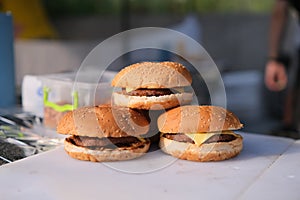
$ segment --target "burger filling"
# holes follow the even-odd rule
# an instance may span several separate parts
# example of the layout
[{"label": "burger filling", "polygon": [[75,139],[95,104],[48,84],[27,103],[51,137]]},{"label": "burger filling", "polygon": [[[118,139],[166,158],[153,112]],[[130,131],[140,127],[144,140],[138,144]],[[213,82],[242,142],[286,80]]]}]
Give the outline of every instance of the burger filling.
[{"label": "burger filling", "polygon": [[82,136],[76,136],[74,135],[66,139],[68,140],[68,141],[77,146],[79,146],[92,149],[107,148],[111,149],[120,148],[128,148],[128,147],[132,148],[137,147],[141,147],[145,145],[146,140],[142,138],[132,137],[134,136],[123,137],[117,138],[113,137],[103,138],[92,137]]},{"label": "burger filling", "polygon": [[237,135],[231,131],[225,131],[227,132],[215,133],[201,133],[189,134],[179,133],[177,134],[165,133],[161,136],[171,140],[199,145],[204,144],[214,143],[225,142],[229,142],[234,140],[239,136]]},{"label": "burger filling", "polygon": [[126,88],[122,88],[122,92],[121,93],[125,95],[136,96],[158,96],[169,95],[178,93],[182,93],[184,92],[184,88],[183,87],[179,88],[173,88],[169,89],[165,88],[153,89],[148,89],[142,88],[136,89]]},{"label": "burger filling", "polygon": [[127,92],[129,91],[125,89],[122,89],[122,94],[126,95],[135,96],[160,96],[173,94],[173,92],[169,89],[138,89]]}]

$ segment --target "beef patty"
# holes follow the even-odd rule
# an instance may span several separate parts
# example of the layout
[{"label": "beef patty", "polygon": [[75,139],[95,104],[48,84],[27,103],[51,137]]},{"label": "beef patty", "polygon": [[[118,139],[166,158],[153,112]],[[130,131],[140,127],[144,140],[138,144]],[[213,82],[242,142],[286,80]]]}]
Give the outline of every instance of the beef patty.
[{"label": "beef patty", "polygon": [[[205,141],[204,144],[214,143],[221,142],[229,142],[234,140],[237,138],[234,135],[224,134],[221,133],[221,134],[214,135]],[[195,144],[193,140],[184,134],[180,133],[176,134],[165,134],[162,136],[168,139],[180,142],[183,142]]]},{"label": "beef patty", "polygon": [[129,92],[127,92],[123,87],[122,92],[122,94],[126,95],[135,96],[160,96],[173,94],[175,92],[173,92],[169,89],[139,89],[133,90]]},{"label": "beef patty", "polygon": [[68,140],[72,143],[77,146],[85,147],[93,149],[100,147],[108,148],[112,148],[112,149],[120,147],[137,147],[145,144],[138,138],[132,136],[117,138],[112,137],[104,138],[91,137],[83,136],[76,136],[74,135],[66,139]]}]

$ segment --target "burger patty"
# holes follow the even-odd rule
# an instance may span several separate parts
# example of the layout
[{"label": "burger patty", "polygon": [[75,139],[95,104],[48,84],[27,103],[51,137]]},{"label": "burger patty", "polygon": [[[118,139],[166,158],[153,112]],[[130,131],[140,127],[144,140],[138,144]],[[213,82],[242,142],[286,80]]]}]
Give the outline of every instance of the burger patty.
[{"label": "burger patty", "polygon": [[232,141],[236,139],[236,136],[228,134],[222,134],[218,135],[215,135],[211,137],[203,143],[207,144],[211,143],[224,142],[228,142]]},{"label": "burger patty", "polygon": [[[229,142],[234,140],[237,138],[233,135],[225,134],[218,134],[211,137],[203,143],[205,144],[221,142]],[[195,144],[193,140],[189,137],[184,134],[180,133],[176,134],[164,134],[163,137],[166,137],[168,139],[180,142],[183,142]]]},{"label": "burger patty", "polygon": [[115,148],[120,147],[128,147],[132,146],[141,145],[143,142],[137,138],[132,136],[117,138],[112,137],[104,138],[91,137],[83,136],[72,136],[68,138],[66,138],[71,142],[77,146],[88,147],[90,148],[95,147]]},{"label": "burger patty", "polygon": [[123,88],[122,90],[122,94],[126,95],[135,96],[160,96],[173,94],[173,92],[169,89],[138,89],[128,92]]},{"label": "burger patty", "polygon": [[180,133],[176,134],[165,134],[162,136],[168,139],[180,142],[193,143],[194,145],[194,141],[190,138],[184,134]]}]

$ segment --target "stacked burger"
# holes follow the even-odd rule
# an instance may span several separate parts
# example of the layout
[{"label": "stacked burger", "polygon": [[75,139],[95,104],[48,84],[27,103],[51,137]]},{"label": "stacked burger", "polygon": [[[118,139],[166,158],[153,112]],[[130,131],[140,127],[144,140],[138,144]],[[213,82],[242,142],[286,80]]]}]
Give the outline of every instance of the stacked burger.
[{"label": "stacked burger", "polygon": [[[242,137],[232,131],[243,127],[238,118],[232,113],[220,107],[212,106],[197,106],[185,105],[191,103],[193,99],[193,94],[190,90],[192,77],[188,70],[182,64],[174,62],[144,62],[131,65],[121,70],[112,81],[112,85],[115,89],[112,95],[112,104],[81,108],[66,114],[61,120],[57,128],[57,133],[73,135],[65,140],[65,150],[72,157],[77,159],[102,162],[133,159],[143,155],[148,151],[150,144],[149,135],[158,135],[159,147],[166,153],[181,159],[197,161],[215,161],[228,159],[238,155],[242,148]],[[159,115],[151,119],[160,131],[151,129],[149,111],[160,111]]]}]

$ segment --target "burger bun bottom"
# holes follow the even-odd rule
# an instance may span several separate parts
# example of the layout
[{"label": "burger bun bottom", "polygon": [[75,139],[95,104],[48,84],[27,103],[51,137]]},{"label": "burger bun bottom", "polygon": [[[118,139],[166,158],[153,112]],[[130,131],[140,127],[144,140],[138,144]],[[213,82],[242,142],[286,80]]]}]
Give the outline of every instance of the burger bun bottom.
[{"label": "burger bun bottom", "polygon": [[102,162],[117,161],[134,159],[139,157],[145,154],[148,150],[150,146],[150,144],[149,140],[145,140],[144,144],[140,146],[136,147],[128,147],[112,149],[108,149],[104,148],[100,150],[96,150],[90,149],[83,147],[77,146],[72,143],[66,138],[64,141],[64,148],[70,157],[80,160],[90,161],[95,162]]},{"label": "burger bun bottom", "polygon": [[113,92],[113,100],[115,105],[117,105],[131,108],[135,109],[154,110],[160,110],[172,108],[180,105],[184,105],[187,104],[191,102],[193,98],[193,94],[191,93],[179,93],[167,95],[159,96],[134,96],[126,95],[115,92],[114,94]]}]

